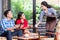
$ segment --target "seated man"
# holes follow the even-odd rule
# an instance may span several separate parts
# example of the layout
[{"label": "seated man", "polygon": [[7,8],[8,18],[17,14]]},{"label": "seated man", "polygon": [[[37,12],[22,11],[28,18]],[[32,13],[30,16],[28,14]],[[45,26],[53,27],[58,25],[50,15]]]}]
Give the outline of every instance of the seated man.
[{"label": "seated man", "polygon": [[4,13],[5,18],[1,20],[1,24],[3,31],[4,32],[0,35],[8,37],[7,38],[7,40],[12,40],[12,36],[16,35],[17,36],[22,36],[22,30],[18,30],[17,28],[21,25],[15,25],[15,23],[13,19],[12,20],[12,15],[11,10],[6,10]]}]

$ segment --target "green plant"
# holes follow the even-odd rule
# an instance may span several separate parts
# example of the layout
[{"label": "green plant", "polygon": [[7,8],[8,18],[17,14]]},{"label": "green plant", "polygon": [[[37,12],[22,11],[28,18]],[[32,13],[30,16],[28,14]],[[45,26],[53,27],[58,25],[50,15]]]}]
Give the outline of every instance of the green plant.
[{"label": "green plant", "polygon": [[30,20],[32,16],[32,13],[33,9],[32,11],[33,7],[32,8],[33,5],[31,1],[33,0],[11,0],[11,9],[13,13],[13,17],[16,18],[19,11],[20,13],[21,11],[25,13],[23,14],[25,14],[27,19]]}]

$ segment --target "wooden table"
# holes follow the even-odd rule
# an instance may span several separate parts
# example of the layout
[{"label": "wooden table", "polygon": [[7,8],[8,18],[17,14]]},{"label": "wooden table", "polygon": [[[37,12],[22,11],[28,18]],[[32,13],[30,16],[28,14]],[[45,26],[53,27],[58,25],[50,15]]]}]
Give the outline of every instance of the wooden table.
[{"label": "wooden table", "polygon": [[35,33],[30,33],[32,34],[28,37],[23,37],[25,36],[20,37],[16,37],[16,39],[27,40],[39,40],[39,38],[37,34]]},{"label": "wooden table", "polygon": [[35,37],[20,37],[17,39],[26,40],[39,40],[39,38],[37,37],[33,38]]}]

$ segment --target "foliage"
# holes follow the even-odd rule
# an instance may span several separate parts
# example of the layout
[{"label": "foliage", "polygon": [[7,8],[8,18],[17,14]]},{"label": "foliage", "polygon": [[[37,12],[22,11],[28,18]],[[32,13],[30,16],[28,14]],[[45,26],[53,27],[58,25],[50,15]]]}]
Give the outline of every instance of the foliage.
[{"label": "foliage", "polygon": [[[21,11],[24,12],[25,15],[28,20],[32,19],[33,15],[33,0],[11,0],[11,9],[13,13],[13,17],[16,18],[19,11],[20,13]],[[36,18],[37,20],[41,11],[41,8],[39,3],[37,4],[36,5]],[[57,10],[60,10],[60,7],[56,6],[57,5],[52,5],[53,8]]]},{"label": "foliage", "polygon": [[32,0],[27,1],[29,0],[11,0],[11,9],[13,13],[14,18],[16,18],[19,11],[20,12],[24,12],[24,14],[25,14],[27,19],[30,20],[32,15],[32,5],[33,7],[32,2],[28,2]]}]

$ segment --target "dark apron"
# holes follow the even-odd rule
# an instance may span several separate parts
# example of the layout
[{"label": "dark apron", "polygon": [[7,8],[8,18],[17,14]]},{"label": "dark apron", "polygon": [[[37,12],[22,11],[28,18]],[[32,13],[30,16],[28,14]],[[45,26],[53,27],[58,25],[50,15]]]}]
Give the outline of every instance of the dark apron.
[{"label": "dark apron", "polygon": [[47,15],[47,21],[52,21],[56,20],[56,17],[48,17]]},{"label": "dark apron", "polygon": [[[47,16],[46,24],[46,28],[51,31],[55,29],[54,28],[56,25],[56,17],[49,17]],[[52,15],[54,15],[53,13]]]}]

